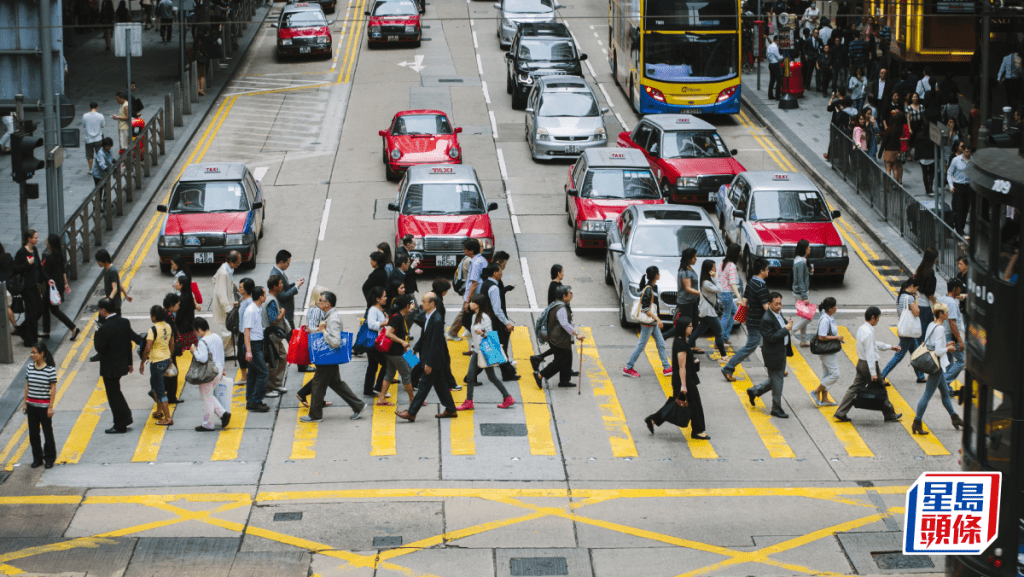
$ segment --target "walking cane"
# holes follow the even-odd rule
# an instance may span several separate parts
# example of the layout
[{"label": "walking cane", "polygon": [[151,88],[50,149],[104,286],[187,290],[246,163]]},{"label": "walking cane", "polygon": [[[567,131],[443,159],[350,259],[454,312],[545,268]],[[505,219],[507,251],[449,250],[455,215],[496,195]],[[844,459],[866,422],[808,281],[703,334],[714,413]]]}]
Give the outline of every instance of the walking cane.
[{"label": "walking cane", "polygon": [[582,366],[582,345],[583,339],[580,337],[579,348],[580,353],[579,356],[580,362],[579,360],[578,381],[578,395],[581,395]]}]

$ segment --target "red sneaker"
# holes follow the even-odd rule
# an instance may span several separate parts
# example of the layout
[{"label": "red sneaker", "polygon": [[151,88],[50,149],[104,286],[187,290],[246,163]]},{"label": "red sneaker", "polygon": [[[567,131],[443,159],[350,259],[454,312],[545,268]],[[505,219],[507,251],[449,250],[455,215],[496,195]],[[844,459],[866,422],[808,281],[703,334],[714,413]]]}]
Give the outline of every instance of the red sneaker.
[{"label": "red sneaker", "polygon": [[506,397],[502,403],[498,405],[498,409],[499,408],[503,409],[511,407],[514,403],[515,402],[513,398],[514,397],[509,396],[507,397]]},{"label": "red sneaker", "polygon": [[468,399],[463,403],[456,409],[460,411],[469,410],[474,410],[474,404],[472,400]]},{"label": "red sneaker", "polygon": [[628,376],[634,378],[640,378],[641,375],[635,370],[631,368],[623,368],[622,373],[626,376]]},{"label": "red sneaker", "polygon": [[667,368],[663,368],[663,376],[667,377],[672,375],[673,371],[671,367]]}]

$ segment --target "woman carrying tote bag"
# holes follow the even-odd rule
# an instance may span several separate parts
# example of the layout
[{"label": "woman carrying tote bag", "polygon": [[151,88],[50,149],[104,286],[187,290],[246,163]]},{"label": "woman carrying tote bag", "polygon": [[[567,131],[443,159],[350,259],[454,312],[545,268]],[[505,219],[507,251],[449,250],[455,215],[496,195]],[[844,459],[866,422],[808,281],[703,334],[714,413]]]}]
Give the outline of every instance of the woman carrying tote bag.
[{"label": "woman carrying tote bag", "polygon": [[671,364],[667,356],[665,342],[662,332],[663,324],[658,315],[658,290],[656,284],[661,275],[657,266],[649,266],[640,280],[641,294],[638,311],[635,315],[641,323],[641,329],[639,340],[622,372],[624,375],[635,378],[640,378],[640,375],[633,367],[653,333],[663,368],[663,375],[667,376],[672,374]]},{"label": "woman carrying tote bag", "polygon": [[208,322],[203,318],[195,318],[192,326],[199,340],[190,347],[193,357],[193,363],[208,363],[211,359],[216,369],[216,374],[210,381],[199,385],[200,399],[203,405],[204,411],[203,421],[201,425],[194,427],[196,431],[205,432],[214,431],[213,418],[220,418],[221,427],[226,428],[230,421],[231,417],[230,407],[224,408],[214,396],[214,389],[224,374],[224,367],[225,363],[223,341],[219,335],[211,331]]},{"label": "woman carrying tote bag", "polygon": [[[932,312],[935,318],[924,335],[924,341],[920,348],[925,347],[937,357],[938,366],[934,372],[928,375],[924,393],[918,403],[911,431],[915,434],[925,435],[929,433],[923,430],[922,419],[928,404],[937,388],[940,392],[942,403],[950,416],[953,427],[958,431],[963,423],[962,419],[956,412],[951,400],[951,393],[945,378],[944,372],[949,363],[948,353],[954,351],[956,347],[954,342],[946,342],[943,324],[948,320],[948,307],[942,303],[937,303],[932,306]],[[921,351],[915,351],[912,362],[921,355]]]},{"label": "woman carrying tote bag", "polygon": [[485,372],[489,381],[496,387],[501,394],[503,402],[497,406],[502,409],[508,408],[514,404],[514,400],[495,372],[496,365],[488,366],[480,347],[482,339],[492,330],[496,322],[489,298],[482,294],[474,294],[469,301],[469,309],[473,316],[470,334],[472,345],[472,350],[476,353],[469,358],[466,379],[468,385],[466,389],[467,397],[463,404],[456,409],[460,411],[474,409],[474,391],[478,376],[481,371]]},{"label": "woman carrying tote bag", "polygon": [[[917,277],[912,277],[903,283],[897,297],[897,312],[899,320],[897,330],[897,334],[900,339],[899,345],[900,351],[896,353],[882,371],[880,379],[884,382],[887,376],[902,360],[908,354],[912,354],[919,346],[919,339],[922,335],[921,325],[919,320],[921,309],[917,302],[918,296]],[[922,372],[915,369],[918,384],[926,382],[927,376]]]}]

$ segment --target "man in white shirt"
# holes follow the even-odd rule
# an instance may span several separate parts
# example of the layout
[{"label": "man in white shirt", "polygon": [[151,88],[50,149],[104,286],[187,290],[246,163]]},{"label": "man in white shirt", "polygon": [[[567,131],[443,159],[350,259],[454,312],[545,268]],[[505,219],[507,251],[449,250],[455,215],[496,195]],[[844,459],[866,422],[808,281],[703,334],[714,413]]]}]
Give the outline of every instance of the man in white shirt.
[{"label": "man in white shirt", "polygon": [[92,171],[95,153],[101,148],[103,136],[102,130],[105,125],[105,118],[98,110],[99,105],[95,102],[91,102],[89,112],[83,114],[83,121],[85,128],[84,140],[85,144],[86,157],[90,172]]},{"label": "man in white shirt", "polygon": [[824,45],[828,45],[833,30],[830,25],[830,21],[829,18],[823,18],[820,18],[821,26],[819,34],[819,37],[823,44]]},{"label": "man in white shirt", "polygon": [[918,81],[915,91],[923,103],[926,94],[932,89],[932,81],[931,77],[933,70],[931,66],[926,66],[924,70],[924,74],[921,80]]},{"label": "man in white shirt", "polygon": [[1022,60],[1019,54],[1012,52],[1003,58],[997,76],[997,81],[1004,86],[1008,103],[1012,108],[1016,108],[1019,100],[1021,87],[1022,69]]},{"label": "man in white shirt", "polygon": [[771,36],[769,45],[766,50],[766,55],[769,65],[769,69],[770,77],[768,85],[768,96],[769,100],[781,98],[781,91],[782,71],[781,67],[782,59],[777,43],[777,36]]},{"label": "man in white shirt", "polygon": [[[853,404],[859,389],[870,382],[879,387],[885,387],[880,377],[881,372],[878,365],[879,357],[879,351],[891,350],[899,352],[901,347],[875,341],[874,327],[878,324],[881,314],[879,307],[871,306],[865,312],[865,323],[858,328],[856,335],[856,349],[858,358],[854,381],[845,394],[834,414],[836,420],[842,422],[851,422],[847,415]],[[894,407],[887,398],[881,409],[885,422],[897,422],[902,417],[902,413],[896,413]]]},{"label": "man in white shirt", "polygon": [[255,287],[251,295],[252,301],[241,314],[240,321],[240,328],[244,333],[245,358],[249,365],[246,377],[246,398],[248,411],[263,412],[269,412],[270,408],[263,401],[266,394],[269,374],[265,361],[264,342],[264,328],[262,320],[262,306],[266,299],[265,290],[261,287]]}]

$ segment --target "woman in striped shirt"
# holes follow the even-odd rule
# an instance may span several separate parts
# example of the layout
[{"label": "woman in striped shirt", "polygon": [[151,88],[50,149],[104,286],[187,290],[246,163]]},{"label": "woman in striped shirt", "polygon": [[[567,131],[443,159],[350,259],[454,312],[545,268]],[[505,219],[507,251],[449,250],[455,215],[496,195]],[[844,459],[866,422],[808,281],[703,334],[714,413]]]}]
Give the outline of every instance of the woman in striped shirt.
[{"label": "woman in striped shirt", "polygon": [[[52,426],[53,408],[56,386],[57,374],[53,357],[44,343],[40,342],[33,345],[30,356],[32,361],[27,368],[27,377],[22,411],[27,415],[29,435],[33,456],[32,469],[45,464],[46,469],[52,468],[56,457],[55,441]],[[45,445],[40,442],[40,427],[45,439]]]}]

